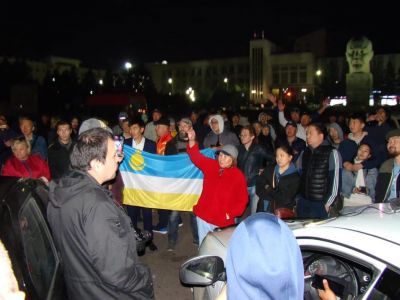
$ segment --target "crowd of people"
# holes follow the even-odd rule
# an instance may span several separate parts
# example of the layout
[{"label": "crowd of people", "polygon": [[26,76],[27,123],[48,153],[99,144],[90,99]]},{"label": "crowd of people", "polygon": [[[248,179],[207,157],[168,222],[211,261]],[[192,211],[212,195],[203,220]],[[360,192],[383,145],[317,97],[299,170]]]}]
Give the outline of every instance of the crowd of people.
[{"label": "crowd of people", "polygon": [[[18,118],[18,126],[9,125],[4,115],[0,117],[0,159],[2,175],[43,179],[50,187],[49,222],[53,230],[58,248],[61,252],[69,279],[68,290],[71,299],[104,295],[104,299],[118,291],[119,297],[153,298],[153,291],[150,271],[137,261],[132,232],[139,231],[139,218],[143,219],[143,228],[152,238],[154,233],[168,234],[168,251],[174,251],[179,239],[178,233],[181,222],[181,212],[158,209],[158,222],[153,222],[152,208],[123,205],[123,183],[117,167],[123,158],[117,155],[114,145],[115,136],[121,137],[125,145],[157,155],[173,155],[185,152],[204,175],[202,194],[190,215],[193,243],[199,246],[207,233],[217,227],[227,227],[238,223],[257,212],[268,212],[282,219],[296,217],[322,219],[337,215],[342,206],[350,206],[389,201],[400,196],[400,130],[390,125],[390,114],[386,107],[378,107],[375,114],[353,113],[345,119],[325,99],[317,111],[311,112],[297,106],[288,107],[270,94],[271,107],[255,116],[223,111],[204,111],[178,116],[154,109],[151,120],[146,124],[141,116],[121,112],[115,122],[90,118],[81,124],[77,116],[67,121],[54,117],[53,126],[45,126],[26,116]],[[216,159],[208,158],[199,151],[204,148],[215,149]],[[119,260],[114,259],[113,250],[125,250]],[[151,237],[147,245],[152,252],[158,250]],[[80,276],[90,279],[79,281]]]}]

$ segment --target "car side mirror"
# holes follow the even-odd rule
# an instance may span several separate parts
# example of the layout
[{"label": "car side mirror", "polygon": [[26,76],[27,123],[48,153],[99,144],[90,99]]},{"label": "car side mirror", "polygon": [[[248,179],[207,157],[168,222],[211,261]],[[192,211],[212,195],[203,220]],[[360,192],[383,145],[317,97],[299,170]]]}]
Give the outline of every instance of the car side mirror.
[{"label": "car side mirror", "polygon": [[220,257],[216,256],[209,256],[199,256],[191,259],[182,264],[179,274],[180,280],[183,285],[192,286],[207,286],[211,285],[217,281],[226,281],[226,276],[224,262]]}]

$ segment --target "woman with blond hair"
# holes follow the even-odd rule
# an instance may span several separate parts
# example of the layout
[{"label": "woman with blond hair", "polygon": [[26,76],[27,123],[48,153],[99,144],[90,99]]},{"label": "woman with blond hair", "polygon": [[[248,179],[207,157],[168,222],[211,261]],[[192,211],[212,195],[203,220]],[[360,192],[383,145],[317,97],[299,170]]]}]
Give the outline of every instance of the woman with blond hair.
[{"label": "woman with blond hair", "polygon": [[31,155],[31,150],[30,143],[26,141],[25,137],[22,136],[13,140],[11,147],[13,154],[13,156],[7,160],[5,164],[1,174],[4,176],[10,176],[28,178],[40,178],[47,182],[51,179],[49,168],[47,162],[38,155]]}]

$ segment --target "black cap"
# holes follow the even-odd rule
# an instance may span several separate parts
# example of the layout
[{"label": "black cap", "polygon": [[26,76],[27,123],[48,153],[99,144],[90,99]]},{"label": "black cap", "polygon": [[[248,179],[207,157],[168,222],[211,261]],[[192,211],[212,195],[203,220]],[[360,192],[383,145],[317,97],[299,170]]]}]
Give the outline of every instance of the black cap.
[{"label": "black cap", "polygon": [[293,127],[297,128],[297,123],[291,120],[290,120],[288,121],[287,122],[285,128],[289,126],[293,126]]},{"label": "black cap", "polygon": [[152,113],[157,112],[161,114],[161,111],[157,108],[155,108],[152,112]]},{"label": "black cap", "polygon": [[388,140],[392,137],[400,137],[400,129],[394,129],[390,131],[386,134],[386,140]]},{"label": "black cap", "polygon": [[154,122],[155,125],[163,125],[170,126],[170,120],[167,118],[160,118],[159,120]]}]

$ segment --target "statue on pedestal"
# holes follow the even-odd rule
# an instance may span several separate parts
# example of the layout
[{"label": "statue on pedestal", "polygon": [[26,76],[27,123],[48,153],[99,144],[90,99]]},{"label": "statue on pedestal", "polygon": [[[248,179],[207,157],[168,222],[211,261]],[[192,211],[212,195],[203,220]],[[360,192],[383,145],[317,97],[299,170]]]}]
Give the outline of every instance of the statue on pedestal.
[{"label": "statue on pedestal", "polygon": [[347,43],[346,52],[346,59],[349,65],[349,72],[346,76],[346,89],[347,103],[349,106],[366,107],[369,105],[369,100],[372,89],[372,75],[370,72],[370,62],[374,54],[371,41],[365,37],[357,39],[352,39]]}]

